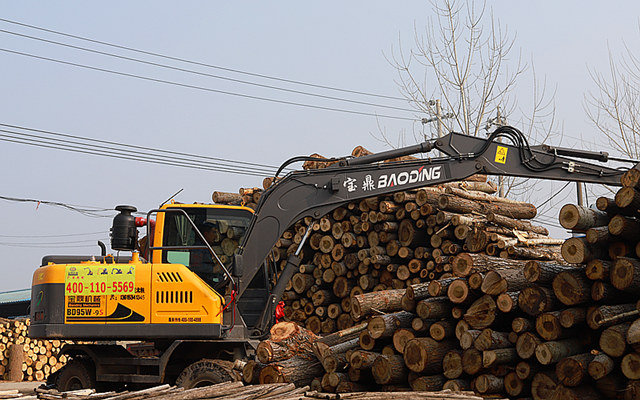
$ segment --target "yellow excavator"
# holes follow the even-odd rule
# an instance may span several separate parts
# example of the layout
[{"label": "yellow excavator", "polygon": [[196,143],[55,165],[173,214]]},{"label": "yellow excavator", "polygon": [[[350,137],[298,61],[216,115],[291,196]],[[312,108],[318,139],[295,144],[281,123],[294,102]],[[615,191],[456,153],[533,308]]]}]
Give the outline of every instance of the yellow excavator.
[{"label": "yellow excavator", "polygon": [[[72,360],[50,377],[48,382],[63,390],[96,387],[132,386],[171,383],[189,388],[237,378],[231,368],[232,361],[253,356],[258,342],[267,336],[274,321],[274,312],[288,282],[300,265],[300,253],[310,229],[282,271],[267,260],[270,251],[286,229],[303,218],[318,219],[337,207],[359,199],[463,179],[475,174],[501,175],[618,185],[625,170],[603,166],[606,161],[630,161],[610,158],[606,152],[591,152],[543,145],[531,147],[522,133],[513,127],[500,127],[485,139],[456,133],[408,147],[356,158],[347,157],[335,159],[336,163],[325,169],[291,172],[263,193],[255,212],[247,207],[172,203],[147,212],[146,218],[134,217],[136,210],[133,206],[118,206],[111,231],[111,249],[131,255],[46,256],[33,274],[30,337],[74,340],[77,344],[68,344],[60,351]],[[122,341],[143,341],[153,348],[152,356],[142,356],[123,345]],[[438,150],[442,156],[385,163],[399,157]],[[141,253],[137,248],[137,229],[146,225],[149,239]],[[285,162],[278,172],[292,163],[309,159],[305,157],[296,157]]]}]

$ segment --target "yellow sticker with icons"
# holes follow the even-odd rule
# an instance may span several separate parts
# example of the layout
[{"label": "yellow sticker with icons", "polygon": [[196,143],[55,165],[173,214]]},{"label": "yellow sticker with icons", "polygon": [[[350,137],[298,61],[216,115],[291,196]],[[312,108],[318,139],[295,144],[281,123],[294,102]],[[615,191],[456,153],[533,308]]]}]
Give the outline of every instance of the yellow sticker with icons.
[{"label": "yellow sticker with icons", "polygon": [[495,158],[495,162],[505,164],[506,162],[508,148],[503,146],[497,146],[496,154]]}]

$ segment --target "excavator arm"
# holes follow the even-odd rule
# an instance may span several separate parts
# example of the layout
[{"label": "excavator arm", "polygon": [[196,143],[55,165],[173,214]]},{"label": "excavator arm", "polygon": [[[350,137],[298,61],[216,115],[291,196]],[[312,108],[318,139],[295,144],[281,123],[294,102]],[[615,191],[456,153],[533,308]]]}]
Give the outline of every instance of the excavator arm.
[{"label": "excavator arm", "polygon": [[[513,127],[500,127],[486,139],[456,133],[408,147],[357,158],[345,158],[325,169],[292,172],[263,194],[236,258],[234,275],[238,278],[238,294],[241,296],[277,241],[288,227],[304,217],[319,218],[338,207],[359,199],[465,179],[475,174],[481,174],[605,184],[619,186],[620,178],[624,171],[584,161],[578,158],[608,161],[608,154],[543,146],[530,147],[523,135]],[[294,257],[283,271],[263,314],[264,329],[273,309],[280,299],[286,282],[290,280],[299,262]],[[383,161],[418,153],[427,153],[437,150],[445,156],[404,161],[381,163]]]}]

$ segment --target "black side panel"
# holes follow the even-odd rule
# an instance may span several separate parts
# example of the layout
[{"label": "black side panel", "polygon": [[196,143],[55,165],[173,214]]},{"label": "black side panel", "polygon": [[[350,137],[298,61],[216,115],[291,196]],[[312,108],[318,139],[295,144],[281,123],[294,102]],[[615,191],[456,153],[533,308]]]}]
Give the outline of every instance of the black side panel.
[{"label": "black side panel", "polygon": [[57,283],[55,284],[42,284],[32,286],[31,297],[31,324],[60,324],[64,323],[64,307],[65,303],[64,294],[64,283]]}]

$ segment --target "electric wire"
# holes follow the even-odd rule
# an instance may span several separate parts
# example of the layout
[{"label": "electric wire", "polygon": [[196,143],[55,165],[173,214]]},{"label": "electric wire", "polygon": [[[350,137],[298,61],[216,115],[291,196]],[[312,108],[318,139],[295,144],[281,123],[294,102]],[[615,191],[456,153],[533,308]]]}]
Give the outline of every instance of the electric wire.
[{"label": "electric wire", "polygon": [[0,123],[0,127],[5,127],[50,135],[87,141],[117,146],[127,147],[145,152],[156,152],[164,154],[169,154],[186,157],[190,157],[205,160],[212,160],[208,163],[212,165],[228,166],[225,163],[235,166],[241,165],[253,167],[261,167],[267,170],[276,169],[276,166],[243,161],[234,160],[193,154],[149,147],[129,144],[118,142],[86,137],[39,129],[30,128],[11,124]]},{"label": "electric wire", "polygon": [[66,151],[84,154],[153,164],[195,169],[202,170],[236,174],[248,176],[265,177],[263,176],[272,175],[274,171],[269,171],[251,170],[246,168],[236,169],[229,167],[210,166],[194,161],[177,161],[163,160],[162,156],[142,155],[138,156],[125,151],[105,151],[104,147],[84,145],[78,145],[68,144],[69,141],[59,139],[43,138],[25,138],[21,136],[38,136],[14,131],[0,130],[5,133],[0,134],[0,141]]},{"label": "electric wire", "polygon": [[271,80],[300,85],[335,91],[373,97],[383,98],[402,101],[407,101],[406,98],[346,89],[300,81],[277,77],[230,68],[186,59],[138,49],[134,48],[71,34],[45,28],[16,21],[0,18],[0,21],[41,31],[101,45],[166,59],[225,71],[250,76]]},{"label": "electric wire", "polygon": [[112,215],[109,216],[101,214],[107,212],[114,214],[116,211],[112,209],[82,206],[76,205],[53,201],[42,200],[27,198],[20,198],[0,195],[0,200],[22,203],[34,203],[38,206],[42,204],[61,208],[77,212],[83,215],[91,217],[111,217]]},{"label": "electric wire", "polygon": [[[0,129],[4,134],[0,134],[0,140],[13,141],[20,141],[25,144],[31,142],[46,145],[64,146],[70,150],[84,150],[106,152],[110,156],[116,154],[125,156],[136,157],[126,150],[105,146],[100,146],[88,144],[62,139],[49,138],[44,136],[6,130]],[[236,168],[232,166],[215,166],[198,161],[191,160],[170,156],[147,154],[140,154],[140,158],[136,158],[137,161],[147,160],[148,161],[156,161],[160,163],[170,163],[186,167],[211,169],[217,171],[244,174],[251,174],[261,176],[272,174],[273,171],[269,171],[255,168],[249,170],[245,168]]]},{"label": "electric wire", "polygon": [[3,33],[65,47],[124,60],[186,73],[237,83],[253,86],[307,96],[356,104],[401,111],[414,112],[417,110],[400,107],[386,105],[331,96],[280,87],[242,80],[193,70],[189,69],[172,66],[120,55],[60,42],[15,32],[0,29],[0,33]]},{"label": "electric wire", "polygon": [[97,232],[79,233],[71,234],[67,234],[45,235],[4,235],[0,234],[0,238],[14,238],[18,239],[23,238],[57,238],[66,237],[81,236],[100,235],[104,234],[104,231],[99,231]]},{"label": "electric wire", "polygon": [[328,111],[381,118],[410,121],[414,122],[419,120],[416,118],[410,118],[383,114],[343,109],[332,107],[315,105],[285,100],[281,100],[265,97],[227,91],[210,88],[161,79],[148,77],[114,70],[82,64],[37,55],[4,48],[0,48],[2,52],[13,54],[75,67],[138,79],[146,81],[165,84],[180,87],[214,93],[223,94],[231,96],[274,103]]}]

